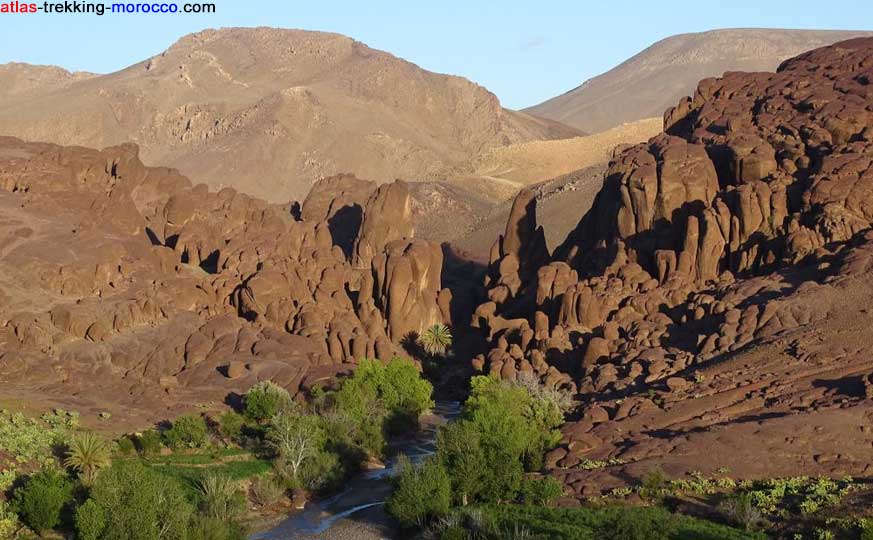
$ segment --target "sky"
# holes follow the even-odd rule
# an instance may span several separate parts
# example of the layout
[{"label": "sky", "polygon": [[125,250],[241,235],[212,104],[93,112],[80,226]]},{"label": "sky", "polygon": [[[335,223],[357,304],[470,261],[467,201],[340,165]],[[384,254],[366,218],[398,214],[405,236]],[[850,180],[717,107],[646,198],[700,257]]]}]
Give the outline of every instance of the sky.
[{"label": "sky", "polygon": [[185,34],[205,29],[232,26],[269,26],[338,32],[401,57],[432,71],[461,75],[494,91],[506,107],[518,109],[535,104],[576,87],[585,80],[607,70],[660,39],[674,34],[730,27],[768,27],[822,29],[873,29],[873,1],[778,1],[760,0],[628,1],[432,0],[380,1],[214,0],[217,10],[213,15],[166,15],[16,14],[0,13],[0,63],[12,61],[57,65],[73,70],[110,73],[159,53]]}]

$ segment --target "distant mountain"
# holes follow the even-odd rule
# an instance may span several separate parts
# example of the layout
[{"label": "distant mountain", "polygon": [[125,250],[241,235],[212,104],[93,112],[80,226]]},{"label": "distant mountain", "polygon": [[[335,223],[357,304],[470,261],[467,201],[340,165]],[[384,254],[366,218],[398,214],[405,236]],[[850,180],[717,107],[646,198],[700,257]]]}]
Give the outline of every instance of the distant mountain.
[{"label": "distant mountain", "polygon": [[802,52],[854,37],[873,34],[859,31],[829,31],[762,29],[722,29],[698,33],[681,34],[663,39],[609,71],[585,82],[579,87],[527,109],[526,112],[561,122],[588,132],[602,131],[620,124],[654,116],[660,116],[683,96],[692,94],[701,78],[721,76],[725,71],[774,71],[781,62]]},{"label": "distant mountain", "polygon": [[535,140],[576,136],[579,132],[551,121],[504,109],[494,94],[463,78],[428,72],[408,62],[338,34],[268,28],[208,30],[184,37],[163,53],[108,76],[74,75],[57,68],[16,65],[0,66],[0,133],[32,140],[101,147],[132,141],[140,145],[145,162],[176,167],[195,181],[217,188],[228,186],[275,202],[305,196],[314,180],[346,171],[381,182],[397,178],[424,179],[492,147]]}]

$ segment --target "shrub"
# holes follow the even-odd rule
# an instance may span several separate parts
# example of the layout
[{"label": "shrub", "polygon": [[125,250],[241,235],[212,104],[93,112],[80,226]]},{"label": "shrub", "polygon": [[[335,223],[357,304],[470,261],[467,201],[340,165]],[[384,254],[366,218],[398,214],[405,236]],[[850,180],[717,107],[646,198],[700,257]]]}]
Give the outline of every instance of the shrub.
[{"label": "shrub", "polygon": [[316,453],[304,462],[300,469],[298,476],[299,484],[309,490],[315,492],[326,492],[340,487],[346,476],[348,468],[343,463],[338,453],[323,450]]},{"label": "shrub", "polygon": [[133,440],[128,436],[124,436],[119,439],[116,442],[118,452],[123,456],[129,456],[133,454],[136,450],[136,446]]},{"label": "shrub", "polygon": [[99,469],[106,467],[110,464],[110,449],[105,440],[92,433],[83,433],[71,441],[68,455],[63,464],[77,471],[84,485],[90,486],[93,482]]},{"label": "shrub", "polygon": [[421,526],[430,519],[448,513],[451,503],[451,483],[448,474],[443,466],[435,458],[429,458],[419,466],[413,466],[407,459],[403,459],[398,463],[399,474],[395,481],[395,488],[387,503],[387,510],[404,527]]},{"label": "shrub", "polygon": [[184,540],[190,528],[193,510],[186,498],[183,488],[174,480],[155,471],[138,462],[119,462],[108,468],[97,478],[91,490],[90,500],[101,509],[106,519],[106,526],[100,540]]},{"label": "shrub", "polygon": [[243,416],[233,411],[226,411],[218,418],[218,432],[224,439],[231,440],[237,439],[240,435],[245,422]]},{"label": "shrub", "polygon": [[76,509],[75,522],[78,540],[99,540],[106,527],[106,518],[103,508],[92,500],[90,499]]},{"label": "shrub", "polygon": [[200,448],[206,445],[208,437],[206,422],[202,416],[194,414],[179,416],[170,429],[166,430],[163,434],[164,439],[169,447],[176,449],[183,448]]},{"label": "shrub", "polygon": [[862,520],[860,527],[861,529],[861,540],[873,540],[873,521],[867,520]]},{"label": "shrub", "polygon": [[0,500],[0,539],[11,538],[13,534],[18,528],[18,518],[5,501]]},{"label": "shrub", "polygon": [[658,499],[664,496],[667,491],[668,481],[664,473],[659,469],[650,470],[643,479],[640,489],[640,496],[645,499]]},{"label": "shrub", "polygon": [[746,493],[739,493],[728,498],[719,505],[720,510],[726,515],[728,519],[745,530],[750,531],[755,530],[762,521],[763,517],[762,512],[755,506],[750,494]]},{"label": "shrub", "polygon": [[198,494],[200,498],[200,508],[205,516],[228,522],[234,521],[245,509],[245,501],[236,482],[232,481],[229,477],[209,472],[203,479],[198,482]]},{"label": "shrub", "polygon": [[599,524],[595,527],[594,540],[669,540],[676,528],[676,524],[672,515],[664,509],[658,508],[651,508],[644,511],[629,511],[618,509],[613,512]]},{"label": "shrub", "polygon": [[539,478],[528,478],[523,481],[521,487],[521,494],[525,504],[544,506],[563,495],[563,485],[556,479],[550,476],[546,476]]},{"label": "shrub", "polygon": [[161,435],[154,429],[148,430],[138,435],[136,441],[137,445],[137,449],[141,455],[147,457],[157,455],[160,451],[162,446]]},{"label": "shrub", "polygon": [[59,525],[63,508],[73,500],[73,485],[66,476],[51,468],[45,468],[39,472],[31,476],[24,484],[16,490],[13,499],[14,506],[21,518],[29,527],[40,535],[44,532],[53,529]]},{"label": "shrub", "polygon": [[291,405],[291,398],[288,391],[270,381],[263,381],[254,385],[248,392],[245,397],[244,402],[245,407],[244,412],[246,417],[259,422],[263,422],[271,418],[287,407]]},{"label": "shrub", "polygon": [[278,502],[285,494],[285,488],[275,476],[259,476],[252,481],[251,486],[251,493],[252,499],[258,506],[270,506]]},{"label": "shrub", "polygon": [[187,538],[190,540],[246,540],[246,531],[238,522],[227,522],[219,519],[206,516],[200,516],[194,520],[191,532]]}]

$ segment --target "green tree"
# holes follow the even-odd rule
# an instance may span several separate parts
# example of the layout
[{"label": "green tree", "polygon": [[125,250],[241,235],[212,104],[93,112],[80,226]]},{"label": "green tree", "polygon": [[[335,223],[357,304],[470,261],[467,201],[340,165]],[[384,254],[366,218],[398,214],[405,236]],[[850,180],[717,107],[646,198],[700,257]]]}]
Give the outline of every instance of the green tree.
[{"label": "green tree", "polygon": [[177,449],[180,448],[200,448],[206,445],[208,438],[208,432],[205,420],[202,416],[195,414],[189,414],[178,417],[172,425],[170,429],[166,430],[163,435],[169,447]]},{"label": "green tree", "polygon": [[459,504],[465,506],[479,494],[483,480],[483,476],[487,473],[489,466],[481,442],[481,434],[475,425],[468,421],[459,420],[440,430],[437,437],[438,458],[450,475],[452,486],[452,490]]},{"label": "green tree", "polygon": [[245,416],[253,420],[260,422],[265,422],[287,407],[291,405],[291,398],[287,390],[277,385],[271,381],[263,381],[254,385],[248,392],[245,397],[244,402],[245,407],[244,412]]},{"label": "green tree", "polygon": [[73,500],[73,485],[65,475],[55,469],[46,467],[31,476],[24,484],[15,491],[13,499],[13,505],[23,521],[33,530],[42,536],[44,532],[51,530],[59,525],[63,508]]},{"label": "green tree", "polygon": [[313,416],[289,410],[274,416],[267,431],[267,440],[274,449],[279,457],[290,467],[294,480],[300,480],[299,472],[304,462],[323,450],[326,440],[324,431],[318,418]]},{"label": "green tree", "polygon": [[[360,411],[360,407],[369,407],[369,403],[375,401],[381,403],[387,414],[387,422],[386,429],[391,432],[400,432],[416,426],[420,415],[433,406],[432,393],[434,388],[427,380],[423,379],[418,369],[411,361],[399,358],[395,358],[386,364],[371,360],[362,360],[352,377],[344,382],[339,394],[357,395],[359,400],[352,408],[357,413],[363,412],[366,416],[366,411]],[[340,401],[347,396],[339,396]]]},{"label": "green tree", "polygon": [[449,347],[451,347],[453,338],[449,327],[442,323],[438,323],[426,329],[420,337],[420,341],[423,347],[428,354],[441,356],[445,354]]},{"label": "green tree", "polygon": [[68,455],[64,461],[64,465],[76,470],[79,474],[83,484],[87,486],[92,485],[98,471],[110,464],[110,447],[106,441],[93,433],[87,432],[73,438],[70,444]]},{"label": "green tree", "polygon": [[233,440],[240,436],[243,427],[245,423],[244,418],[239,414],[233,411],[226,411],[218,418],[218,432],[225,440]]},{"label": "green tree", "polygon": [[404,527],[422,526],[430,519],[448,513],[451,506],[451,481],[447,472],[438,459],[430,458],[419,466],[412,465],[405,457],[398,463],[399,473],[395,481],[394,489],[387,503],[387,510]]},{"label": "green tree", "polygon": [[103,508],[91,499],[88,499],[85,503],[79,506],[76,511],[75,518],[75,523],[78,540],[99,540],[101,537],[106,527],[106,517]]},{"label": "green tree", "polygon": [[148,468],[138,462],[119,462],[108,468],[98,476],[91,490],[90,500],[101,509],[105,518],[105,528],[100,540],[185,540],[191,524],[193,508],[186,498],[182,487],[174,480]]}]

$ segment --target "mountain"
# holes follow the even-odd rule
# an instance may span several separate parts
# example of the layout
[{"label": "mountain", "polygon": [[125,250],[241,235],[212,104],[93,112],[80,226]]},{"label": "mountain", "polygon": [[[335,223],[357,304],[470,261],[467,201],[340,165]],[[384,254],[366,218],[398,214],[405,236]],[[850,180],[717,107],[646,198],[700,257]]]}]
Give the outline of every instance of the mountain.
[{"label": "mountain", "polygon": [[55,66],[41,66],[22,63],[9,63],[0,65],[0,98],[3,102],[24,97],[33,97],[54,90],[64,88],[78,81],[86,80],[97,75],[85,72],[71,72]]},{"label": "mountain", "polygon": [[655,116],[659,117],[680,98],[692,93],[699,80],[709,77],[717,77],[728,71],[773,71],[783,61],[805,51],[857,36],[870,35],[870,32],[766,29],[721,29],[704,32],[671,36],[656,43],[607,72],[586,81],[579,87],[527,109],[529,113],[561,122],[589,132],[601,131],[623,123]]},{"label": "mountain", "polygon": [[[76,77],[56,68],[6,66],[0,70],[0,88],[14,86],[17,90],[0,95],[0,133],[37,141],[102,148],[127,142],[139,144],[144,162],[175,167],[192,179],[217,189],[227,186],[275,202],[304,197],[315,180],[346,171],[381,183],[398,178],[422,180],[494,146],[581,134],[552,121],[503,109],[495,95],[463,78],[428,72],[406,61],[337,34],[268,28],[231,28],[190,34],[156,56],[109,75]],[[38,75],[20,76],[21,70]],[[39,91],[27,91],[28,83]]]}]

